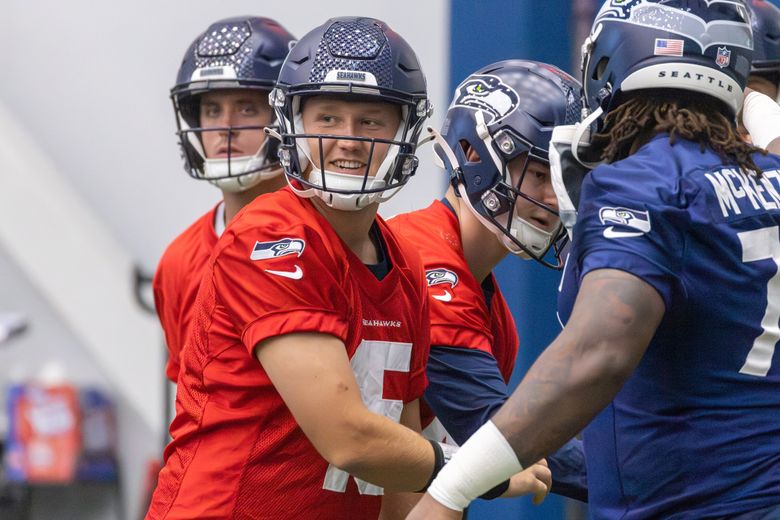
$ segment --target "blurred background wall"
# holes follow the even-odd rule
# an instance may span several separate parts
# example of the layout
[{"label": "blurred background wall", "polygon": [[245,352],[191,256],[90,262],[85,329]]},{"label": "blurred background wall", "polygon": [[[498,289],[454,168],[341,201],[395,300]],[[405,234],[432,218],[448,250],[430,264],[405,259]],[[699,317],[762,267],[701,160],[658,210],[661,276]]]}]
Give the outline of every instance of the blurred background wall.
[{"label": "blurred background wall", "polygon": [[[0,348],[0,391],[12,382],[36,376],[48,362],[58,362],[71,382],[108,388],[117,402],[124,516],[133,520],[141,515],[147,464],[159,458],[166,424],[163,418],[163,344],[156,318],[145,313],[132,296],[133,268],[151,273],[167,243],[220,198],[214,187],[190,179],[183,170],[174,133],[175,125],[168,93],[188,43],[215,19],[253,13],[274,18],[298,37],[331,16],[364,14],[382,19],[407,39],[418,54],[428,78],[430,96],[436,107],[432,125],[439,125],[455,86],[469,73],[490,62],[510,58],[528,58],[547,61],[576,74],[580,40],[589,27],[597,0],[348,0],[281,2],[180,0],[120,2],[3,0],[0,24],[0,310],[27,314],[31,324],[28,334]],[[559,275],[529,262],[508,259],[497,272],[518,324],[522,346],[514,383],[558,330],[555,314],[555,290]],[[421,166],[411,184],[381,210],[385,216],[422,207],[443,193],[447,179],[431,162],[429,146],[421,154]],[[577,518],[583,511],[553,496],[539,509],[524,499],[476,504],[470,518]],[[36,506],[34,518],[116,519],[115,503],[88,495],[77,514],[66,516],[56,498]]]}]

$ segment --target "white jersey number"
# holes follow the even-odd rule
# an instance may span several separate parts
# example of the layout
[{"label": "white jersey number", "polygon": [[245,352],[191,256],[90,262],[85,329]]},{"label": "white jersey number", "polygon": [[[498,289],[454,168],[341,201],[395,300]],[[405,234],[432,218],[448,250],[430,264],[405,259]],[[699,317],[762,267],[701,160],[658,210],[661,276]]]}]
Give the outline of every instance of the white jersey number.
[{"label": "white jersey number", "polygon": [[777,225],[750,231],[737,233],[743,250],[743,263],[772,259],[778,268],[774,276],[769,279],[767,286],[767,306],[761,324],[763,331],[755,340],[740,373],[750,375],[765,377],[770,369],[777,342],[780,338],[780,236]]},{"label": "white jersey number", "polygon": [[[410,371],[412,344],[386,341],[371,341],[363,340],[358,347],[351,360],[351,366],[360,389],[362,399],[367,408],[372,412],[389,418],[395,422],[399,422],[403,408],[402,400],[383,399],[384,371],[406,372]],[[345,492],[350,475],[346,472],[330,464],[328,468],[322,489],[339,492]],[[360,493],[364,495],[383,495],[383,488],[355,478]]]}]

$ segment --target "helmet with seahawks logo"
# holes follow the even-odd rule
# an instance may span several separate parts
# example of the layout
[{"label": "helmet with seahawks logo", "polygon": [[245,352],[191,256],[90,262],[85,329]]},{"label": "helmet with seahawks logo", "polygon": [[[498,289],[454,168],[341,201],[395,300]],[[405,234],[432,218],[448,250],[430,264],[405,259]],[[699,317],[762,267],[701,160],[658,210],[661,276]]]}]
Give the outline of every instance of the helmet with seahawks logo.
[{"label": "helmet with seahawks logo", "polygon": [[595,19],[591,32],[583,46],[582,77],[584,103],[590,115],[590,122],[597,121],[597,131],[603,127],[603,116],[625,101],[627,94],[646,89],[675,89],[710,96],[722,102],[725,112],[735,116],[741,105],[753,54],[753,39],[749,12],[743,0],[605,0]]},{"label": "helmet with seahawks logo", "polygon": [[754,52],[751,70],[751,75],[759,75],[778,87],[778,98],[780,102],[780,8],[766,0],[748,0],[747,5],[752,13],[752,24],[754,39]]},{"label": "helmet with seahawks logo", "polygon": [[[380,20],[364,17],[343,17],[330,19],[304,36],[291,51],[280,71],[278,85],[270,97],[281,126],[279,155],[290,185],[297,194],[304,197],[318,196],[331,207],[342,210],[358,210],[372,203],[385,201],[395,194],[415,173],[418,163],[415,153],[424,122],[433,110],[427,96],[426,80],[415,53],[406,41]],[[303,123],[302,110],[304,101],[311,96],[334,96],[345,100],[389,102],[401,108],[401,122],[392,139],[308,133]],[[309,141],[319,141],[320,155],[327,140],[360,142],[370,150],[366,163],[354,174],[330,171],[324,167],[322,157],[313,157]],[[377,149],[388,150],[382,157]]]},{"label": "helmet with seahawks logo", "polygon": [[[548,146],[554,126],[577,123],[581,113],[580,85],[574,78],[554,66],[533,61],[507,60],[486,66],[467,77],[457,88],[443,124],[441,134],[436,136],[435,152],[447,171],[454,189],[486,228],[494,232],[509,251],[525,258],[532,258],[549,267],[560,268],[560,257],[552,261],[546,258],[548,252],[565,234],[555,207],[533,196],[528,186],[533,182],[530,166],[535,162],[548,169]],[[516,214],[515,209],[520,199],[536,206],[538,218],[533,221]],[[522,167],[511,176],[508,164],[516,158],[523,158]],[[470,159],[467,148],[474,153]],[[550,226],[542,225],[545,220]]]},{"label": "helmet with seahawks logo", "polygon": [[229,141],[238,131],[251,131],[262,132],[264,127],[273,124],[270,119],[266,125],[222,128],[204,128],[200,123],[200,102],[203,94],[220,90],[241,89],[259,91],[266,95],[275,85],[282,63],[294,41],[293,36],[273,19],[260,17],[235,17],[213,23],[188,47],[178,72],[176,84],[171,91],[178,129],[178,135],[186,170],[193,178],[207,180],[224,191],[238,192],[250,188],[266,178],[280,174],[275,140],[265,138],[260,148],[247,155],[231,156],[231,146],[228,140],[228,156],[223,158],[208,158],[205,153],[202,138],[206,132],[223,132]]}]

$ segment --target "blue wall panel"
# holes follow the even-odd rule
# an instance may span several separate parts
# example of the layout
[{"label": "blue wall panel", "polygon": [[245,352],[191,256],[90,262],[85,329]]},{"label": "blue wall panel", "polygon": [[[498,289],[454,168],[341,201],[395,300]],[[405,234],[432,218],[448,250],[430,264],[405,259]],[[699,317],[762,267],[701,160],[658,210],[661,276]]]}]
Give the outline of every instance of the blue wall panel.
[{"label": "blue wall panel", "polygon": [[[570,70],[570,0],[453,0],[451,12],[451,35],[450,84],[452,93],[458,83],[470,73],[487,64],[504,59],[517,58],[533,59],[554,64],[565,70]],[[498,267],[496,274],[516,320],[521,342],[520,352],[512,382],[513,389],[541,351],[557,334],[559,327],[555,314],[557,285],[560,273],[544,268],[534,262],[509,258]],[[550,496],[541,507],[534,507],[526,497],[511,500],[477,501],[471,508],[469,519],[564,519],[565,502],[557,496]]]}]

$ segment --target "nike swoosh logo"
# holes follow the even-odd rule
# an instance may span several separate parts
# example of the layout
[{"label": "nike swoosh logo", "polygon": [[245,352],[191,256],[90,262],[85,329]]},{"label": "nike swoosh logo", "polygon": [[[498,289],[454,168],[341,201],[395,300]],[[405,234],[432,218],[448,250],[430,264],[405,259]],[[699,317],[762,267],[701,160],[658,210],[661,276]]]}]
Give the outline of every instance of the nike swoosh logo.
[{"label": "nike swoosh logo", "polygon": [[613,225],[604,230],[603,235],[606,238],[623,238],[636,237],[641,236],[645,234],[645,232],[627,232],[615,231]]},{"label": "nike swoosh logo", "polygon": [[300,280],[303,276],[303,272],[300,266],[296,265],[294,271],[279,271],[267,269],[265,271],[272,274],[288,278],[295,280]]},{"label": "nike swoosh logo", "polygon": [[451,301],[452,299],[452,295],[449,291],[445,290],[443,294],[437,295],[433,295],[433,299],[434,298],[440,301],[447,302]]}]

